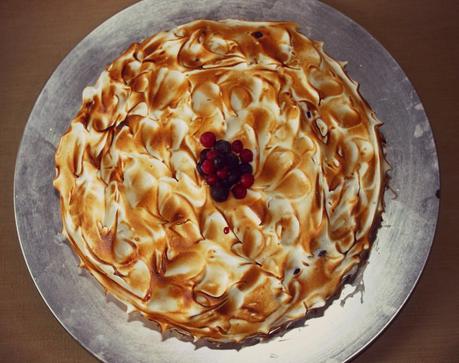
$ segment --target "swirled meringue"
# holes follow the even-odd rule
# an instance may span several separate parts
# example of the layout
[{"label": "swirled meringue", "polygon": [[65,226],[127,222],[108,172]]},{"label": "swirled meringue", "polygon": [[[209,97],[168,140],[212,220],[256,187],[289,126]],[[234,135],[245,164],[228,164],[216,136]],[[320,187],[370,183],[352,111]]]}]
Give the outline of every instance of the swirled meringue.
[{"label": "swirled meringue", "polygon": [[[360,262],[362,252],[370,247],[370,233],[381,210],[384,179],[384,162],[378,130],[380,123],[357,91],[357,84],[347,77],[340,64],[324,53],[321,43],[309,39],[297,32],[295,24],[288,22],[205,21],[201,19],[155,35],[131,46],[102,72],[96,84],[84,89],[82,107],[61,139],[55,158],[57,174],[53,184],[60,194],[64,231],[83,264],[108,291],[130,307],[166,328],[172,327],[196,337],[220,341],[241,341],[254,335],[267,334],[325,304],[338,290],[345,275]],[[229,141],[240,139],[254,154],[255,183],[243,200],[229,199],[223,203],[214,203],[205,183],[195,170],[200,149],[199,137],[205,130]],[[228,225],[232,233],[223,233]]]}]

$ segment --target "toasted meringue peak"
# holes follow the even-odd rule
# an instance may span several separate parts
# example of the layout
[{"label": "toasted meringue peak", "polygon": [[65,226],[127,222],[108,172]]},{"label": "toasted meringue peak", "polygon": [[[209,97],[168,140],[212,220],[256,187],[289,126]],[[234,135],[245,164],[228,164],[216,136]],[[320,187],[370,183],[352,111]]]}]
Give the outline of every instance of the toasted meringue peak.
[{"label": "toasted meringue peak", "polygon": [[[84,265],[108,291],[128,306],[160,324],[162,328],[172,327],[198,338],[237,342],[258,334],[267,334],[321,306],[337,292],[345,275],[360,262],[362,252],[370,247],[370,232],[381,209],[384,180],[384,162],[378,128],[380,123],[357,91],[357,84],[347,77],[340,64],[324,53],[321,43],[309,39],[297,32],[295,24],[288,22],[205,21],[199,20],[135,43],[103,71],[95,85],[84,89],[82,107],[61,139],[55,158],[57,174],[53,184],[60,194],[64,232]],[[254,154],[253,166],[255,182],[244,199],[215,203],[210,196],[208,188],[195,169],[200,150],[199,136],[208,130],[229,141],[240,139]],[[230,226],[232,232],[225,234],[224,228]]]}]

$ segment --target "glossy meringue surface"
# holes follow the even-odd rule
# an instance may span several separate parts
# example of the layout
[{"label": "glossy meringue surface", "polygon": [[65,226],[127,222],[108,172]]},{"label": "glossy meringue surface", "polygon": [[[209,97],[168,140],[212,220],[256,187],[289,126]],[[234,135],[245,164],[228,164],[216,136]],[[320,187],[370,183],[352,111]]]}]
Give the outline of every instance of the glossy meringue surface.
[{"label": "glossy meringue surface", "polygon": [[[280,326],[304,316],[309,310],[320,307],[337,292],[345,275],[360,262],[362,252],[370,248],[370,236],[376,218],[380,212],[384,180],[384,162],[377,128],[380,123],[338,63],[325,54],[320,43],[308,39],[297,32],[295,24],[287,22],[204,21],[200,20],[158,34],[130,47],[103,72],[94,86],[84,89],[81,109],[62,138],[56,154],[57,176],[53,184],[60,194],[64,231],[82,262],[108,292],[165,328],[173,327],[199,337],[220,341],[241,341],[250,336],[269,333]],[[240,139],[254,154],[255,183],[242,201],[230,198],[224,203],[213,202],[205,183],[195,169],[200,150],[199,135],[211,130],[220,138],[230,141]],[[232,231],[228,234],[223,231],[228,225]]]}]

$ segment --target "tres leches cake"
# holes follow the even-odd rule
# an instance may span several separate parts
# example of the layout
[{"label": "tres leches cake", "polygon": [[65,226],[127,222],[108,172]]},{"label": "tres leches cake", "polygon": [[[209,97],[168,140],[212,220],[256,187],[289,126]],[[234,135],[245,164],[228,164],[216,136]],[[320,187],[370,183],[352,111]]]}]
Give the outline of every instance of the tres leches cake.
[{"label": "tres leches cake", "polygon": [[385,165],[378,128],[380,123],[343,70],[343,64],[325,55],[321,43],[309,39],[297,32],[295,24],[288,22],[205,21],[199,20],[157,34],[139,43],[134,43],[102,72],[95,85],[84,89],[82,106],[60,141],[55,158],[57,174],[53,184],[59,193],[64,231],[83,266],[113,295],[133,310],[158,323],[162,329],[172,328],[197,338],[220,342],[240,342],[250,337],[268,335],[324,305],[340,290],[344,277],[353,272],[368,249],[382,209]]}]

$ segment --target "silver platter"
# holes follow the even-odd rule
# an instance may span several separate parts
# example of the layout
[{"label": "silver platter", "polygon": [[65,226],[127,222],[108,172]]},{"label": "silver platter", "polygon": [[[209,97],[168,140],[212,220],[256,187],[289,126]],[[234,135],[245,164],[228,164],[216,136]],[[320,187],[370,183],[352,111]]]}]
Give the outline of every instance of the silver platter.
[{"label": "silver platter", "polygon": [[[179,0],[157,0],[153,2],[141,2],[119,13],[101,25],[77,45],[65,58],[48,81],[37,100],[26,126],[17,158],[14,186],[16,223],[24,256],[35,284],[52,312],[69,333],[100,360],[114,362],[274,362],[340,362],[350,359],[367,346],[395,317],[412,291],[423,269],[431,247],[438,214],[439,169],[433,136],[422,105],[410,82],[397,63],[374,38],[353,21],[326,5],[315,1],[219,0],[196,0],[191,3]],[[382,130],[387,141],[386,154],[392,167],[390,189],[386,191],[384,219],[366,265],[360,272],[353,285],[347,285],[322,316],[310,319],[306,323],[266,342],[240,348],[219,350],[204,346],[197,349],[193,343],[181,341],[174,337],[163,339],[158,331],[150,328],[141,319],[129,317],[120,304],[105,296],[97,282],[79,269],[77,259],[61,234],[58,197],[52,186],[54,171],[53,158],[58,141],[79,107],[83,88],[94,82],[104,67],[133,42],[158,32],[198,18],[214,19],[233,18],[252,20],[292,20],[300,24],[300,30],[311,38],[324,41],[326,51],[336,59],[349,61],[348,74],[361,84],[361,91],[384,124]]]}]

